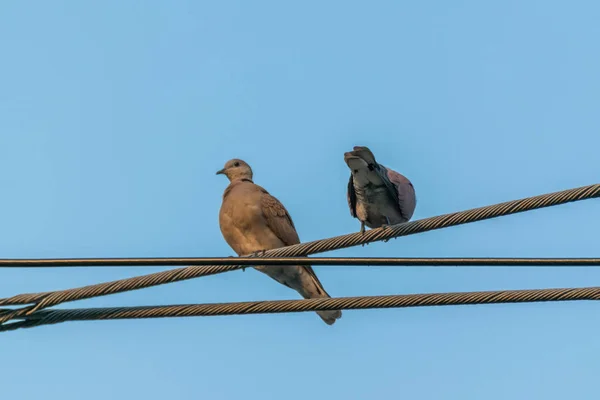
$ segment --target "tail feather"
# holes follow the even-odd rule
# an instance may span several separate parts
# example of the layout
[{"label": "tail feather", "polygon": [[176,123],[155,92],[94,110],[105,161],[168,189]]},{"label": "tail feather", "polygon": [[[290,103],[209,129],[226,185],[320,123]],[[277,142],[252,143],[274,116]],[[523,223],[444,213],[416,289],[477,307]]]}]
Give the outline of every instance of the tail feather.
[{"label": "tail feather", "polygon": [[[311,266],[304,266],[304,271],[306,271],[311,280],[316,292],[313,290],[300,292],[306,298],[330,298],[330,295],[326,291],[318,278]],[[336,321],[342,317],[342,312],[339,310],[333,310],[329,311],[315,311],[327,325],[333,325]]]},{"label": "tail feather", "polygon": [[342,313],[339,309],[334,311],[317,311],[317,313],[325,323],[329,325],[333,325],[336,321],[336,320],[341,318],[342,317]]},{"label": "tail feather", "polygon": [[[326,292],[318,278],[310,266],[298,266],[294,267],[282,266],[254,266],[255,269],[269,276],[273,279],[286,286],[297,291],[300,295],[306,299],[315,298],[330,298],[329,294]],[[319,311],[315,312],[329,325],[334,324],[337,319],[341,318],[342,312],[338,310],[330,311]]]}]

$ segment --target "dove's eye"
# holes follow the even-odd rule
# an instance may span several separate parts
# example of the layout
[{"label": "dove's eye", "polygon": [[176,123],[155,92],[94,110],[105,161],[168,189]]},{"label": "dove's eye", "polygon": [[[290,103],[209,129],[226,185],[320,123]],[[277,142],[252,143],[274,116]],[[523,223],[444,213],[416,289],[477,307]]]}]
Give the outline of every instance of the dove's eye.
[{"label": "dove's eye", "polygon": [[235,167],[239,167],[240,163],[239,165],[239,162],[235,162],[234,165]]}]

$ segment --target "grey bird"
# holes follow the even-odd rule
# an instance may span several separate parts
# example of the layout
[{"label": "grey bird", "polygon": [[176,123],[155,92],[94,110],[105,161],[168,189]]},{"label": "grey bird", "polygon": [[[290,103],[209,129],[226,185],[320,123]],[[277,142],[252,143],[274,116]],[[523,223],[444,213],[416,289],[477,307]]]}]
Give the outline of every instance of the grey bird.
[{"label": "grey bird", "polygon": [[[263,188],[253,182],[253,173],[251,167],[241,159],[231,159],[216,173],[226,175],[230,182],[224,193],[219,215],[220,229],[224,238],[229,245],[239,256],[260,253],[268,250],[301,243],[291,217],[283,205]],[[330,298],[329,294],[326,292],[311,266],[253,266],[259,271],[266,274],[280,283],[296,291],[305,298]],[[342,315],[341,311],[316,311],[326,324],[332,325]]]},{"label": "grey bird", "polygon": [[344,160],[351,172],[347,190],[347,199],[351,214],[361,222],[361,233],[365,233],[365,225],[372,229],[392,225],[409,221],[413,215],[416,205],[416,195],[413,185],[405,176],[378,163],[370,149],[363,146],[355,146],[351,152],[344,153]]}]

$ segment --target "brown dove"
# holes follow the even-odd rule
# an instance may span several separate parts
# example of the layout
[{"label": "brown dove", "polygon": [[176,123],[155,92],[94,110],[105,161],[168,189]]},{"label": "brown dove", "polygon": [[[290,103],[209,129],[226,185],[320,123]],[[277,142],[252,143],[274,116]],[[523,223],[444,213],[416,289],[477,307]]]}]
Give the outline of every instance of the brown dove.
[{"label": "brown dove", "polygon": [[[225,174],[230,182],[224,193],[219,215],[220,229],[225,240],[236,253],[240,256],[258,253],[268,250],[301,243],[291,217],[283,205],[263,188],[252,181],[253,173],[251,167],[241,159],[231,159],[217,174]],[[305,298],[317,298],[330,297],[317,277],[311,266],[253,266],[257,270],[266,274],[280,283],[293,289]],[[332,325],[342,315],[341,311],[316,311],[326,324]]]},{"label": "brown dove", "polygon": [[352,216],[360,220],[361,224],[360,232],[365,233],[365,225],[372,229],[409,221],[413,215],[416,205],[416,197],[413,185],[405,176],[382,165],[377,163],[373,154],[367,147],[355,146],[352,152],[344,153],[344,159],[351,172],[347,192],[348,205]]}]

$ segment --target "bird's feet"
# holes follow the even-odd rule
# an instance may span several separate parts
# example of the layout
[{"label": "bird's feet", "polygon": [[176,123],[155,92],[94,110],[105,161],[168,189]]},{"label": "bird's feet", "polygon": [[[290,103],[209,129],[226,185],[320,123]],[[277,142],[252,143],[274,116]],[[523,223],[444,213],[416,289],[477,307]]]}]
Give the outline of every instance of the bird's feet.
[{"label": "bird's feet", "polygon": [[[382,231],[384,231],[388,229],[390,229],[390,224],[388,223],[386,224],[382,224],[381,227]],[[389,238],[383,240],[384,243],[388,242],[391,239]]]},{"label": "bird's feet", "polygon": [[[241,268],[243,272],[245,272],[246,266],[242,266]],[[234,258],[234,256],[227,256],[230,258]]]},{"label": "bird's feet", "polygon": [[264,257],[265,253],[266,253],[266,249],[261,249],[263,250],[259,250],[252,253],[252,256],[257,257]]},{"label": "bird's feet", "polygon": [[[360,231],[361,235],[364,235],[365,233],[365,224],[362,220],[361,222],[361,226]],[[363,247],[365,246],[365,243],[364,243],[360,246]]]},{"label": "bird's feet", "polygon": [[386,222],[381,225],[382,230],[384,230],[390,228],[391,224],[390,219],[386,216],[385,218]]}]

